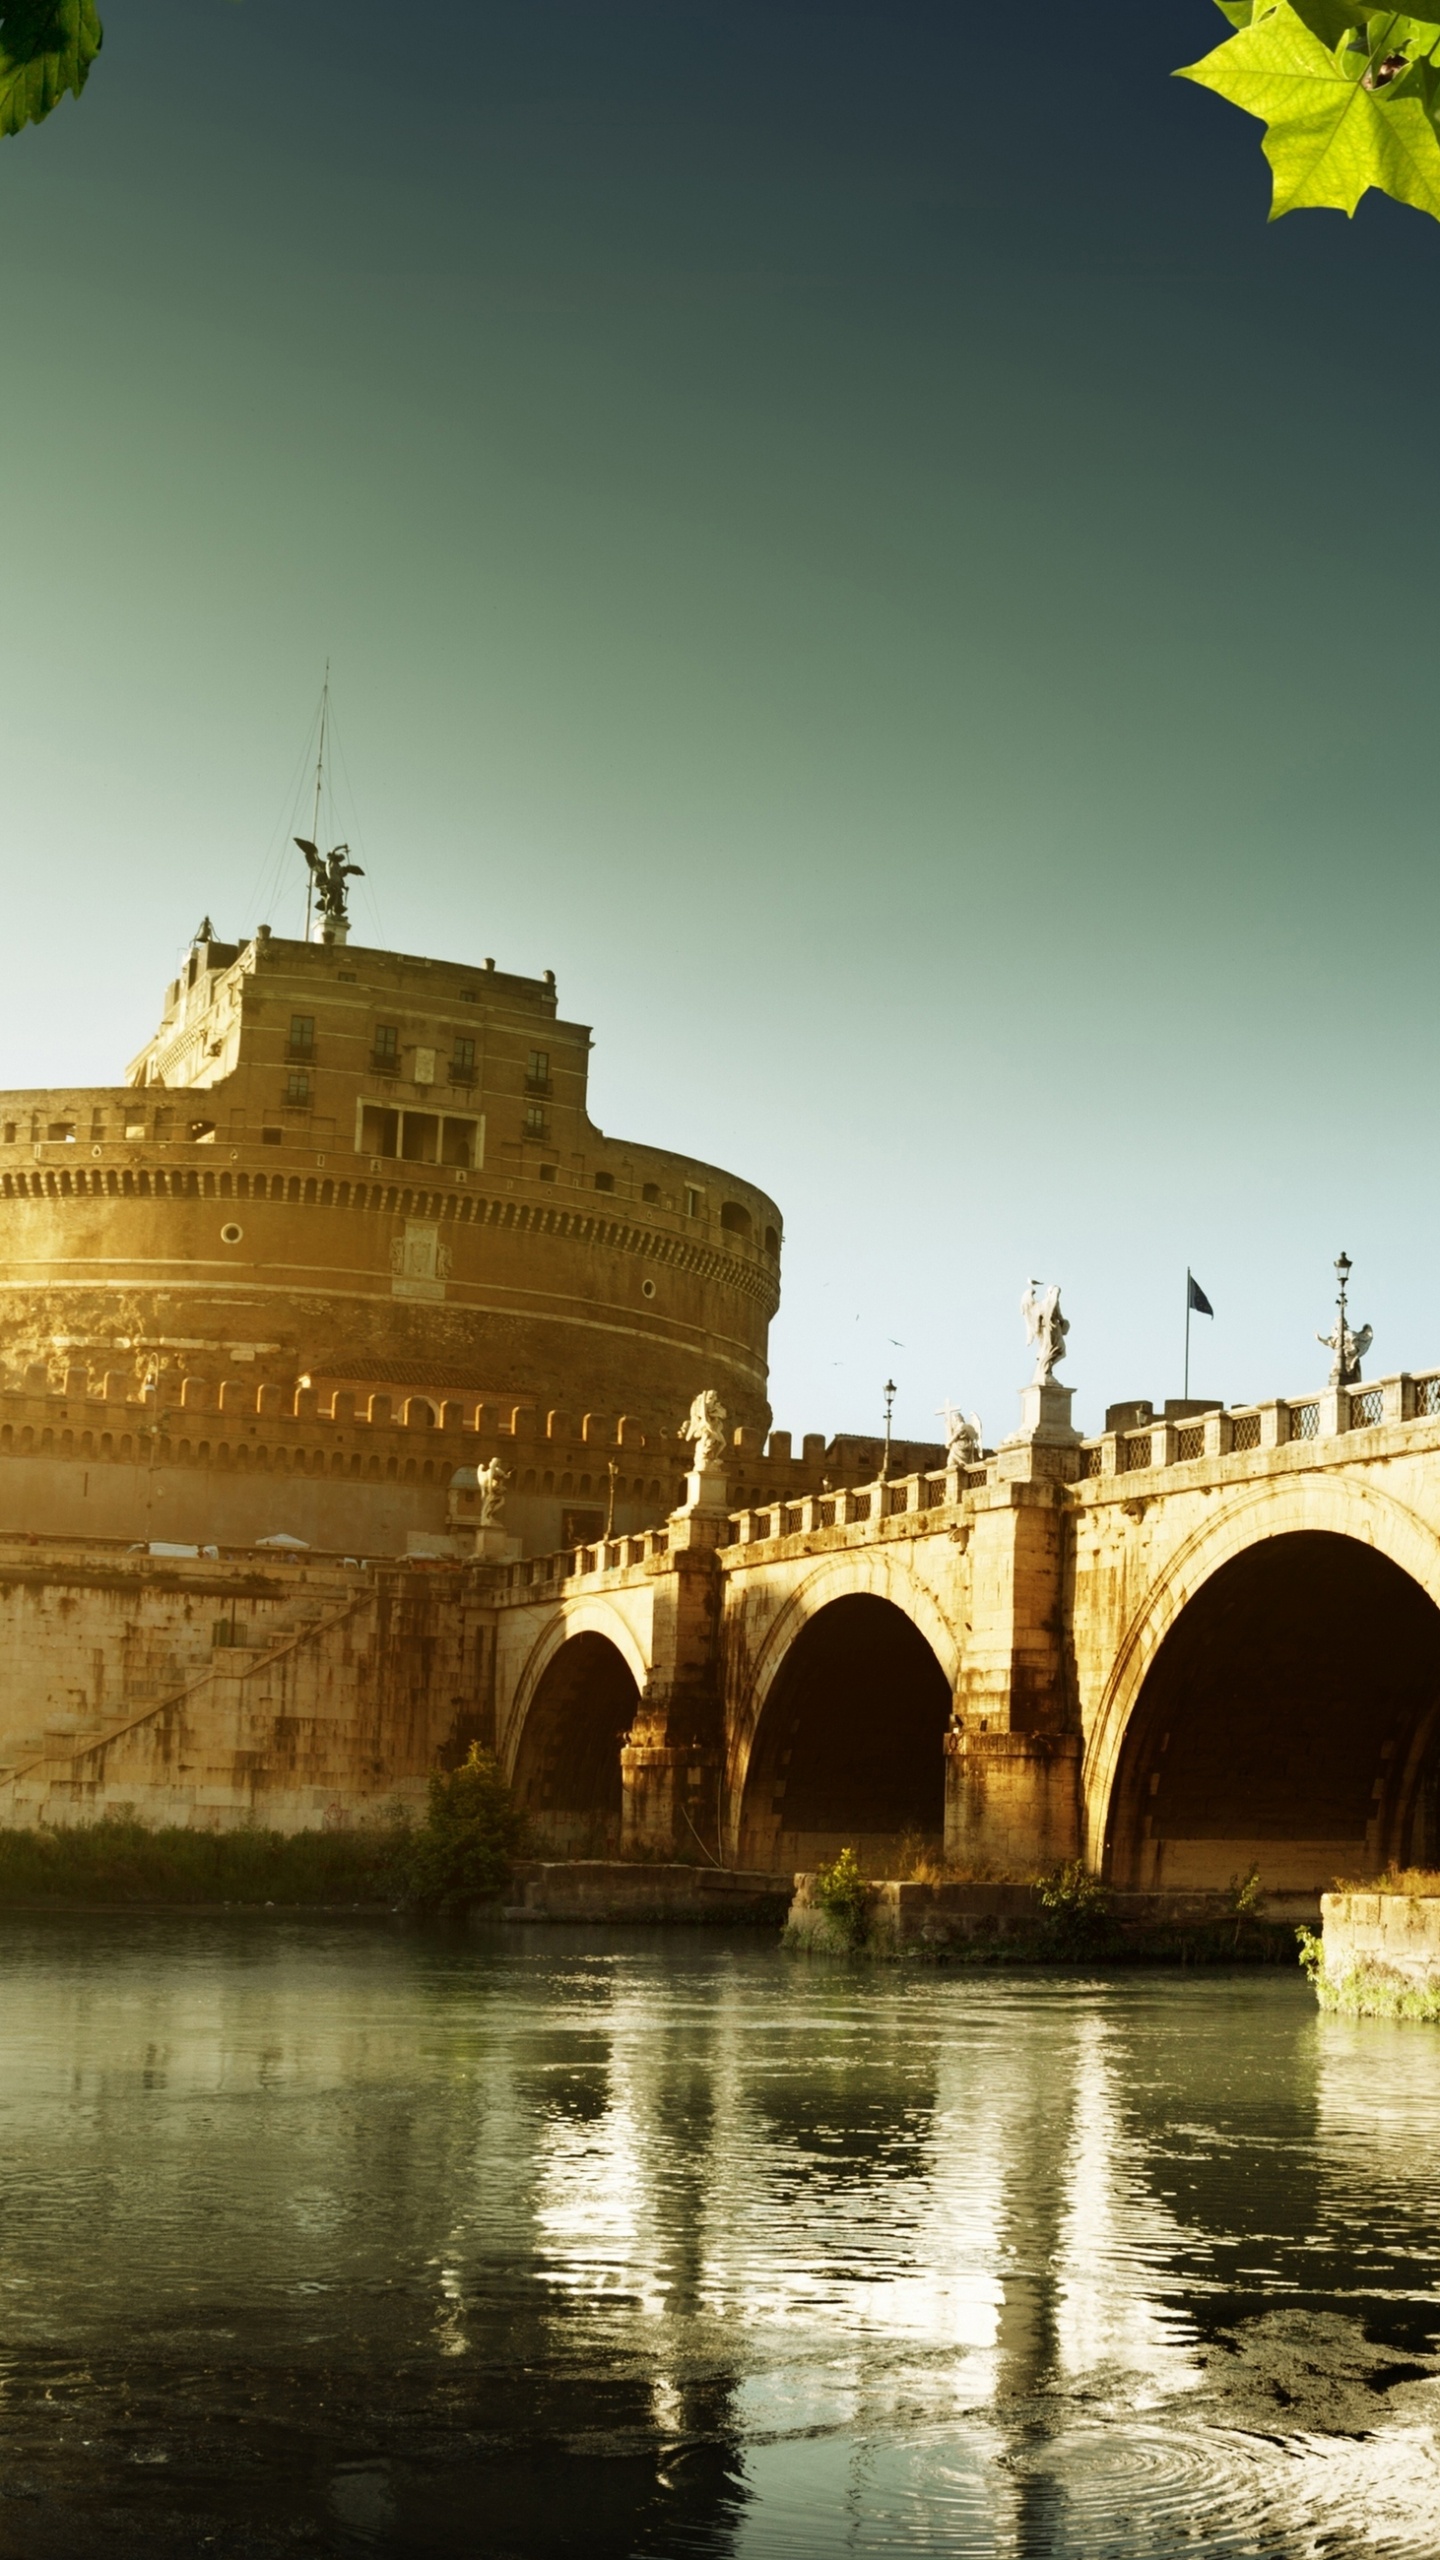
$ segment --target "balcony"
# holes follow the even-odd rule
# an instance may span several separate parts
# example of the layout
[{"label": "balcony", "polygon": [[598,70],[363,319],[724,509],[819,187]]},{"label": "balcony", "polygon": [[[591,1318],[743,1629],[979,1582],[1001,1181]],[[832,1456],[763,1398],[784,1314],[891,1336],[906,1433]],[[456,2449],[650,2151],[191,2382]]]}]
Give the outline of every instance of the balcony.
[{"label": "balcony", "polygon": [[478,1072],[474,1065],[465,1065],[452,1061],[448,1068],[448,1082],[452,1087],[473,1088],[478,1080]]},{"label": "balcony", "polygon": [[300,1042],[291,1040],[286,1043],[285,1055],[286,1061],[306,1065],[313,1063],[315,1055],[314,1041]]},{"label": "balcony", "polygon": [[551,1077],[547,1074],[527,1074],[525,1081],[525,1090],[527,1094],[548,1097],[552,1094],[553,1088]]},{"label": "balcony", "polygon": [[399,1060],[395,1052],[386,1050],[376,1050],[371,1052],[368,1061],[369,1071],[375,1076],[394,1077],[399,1073]]}]

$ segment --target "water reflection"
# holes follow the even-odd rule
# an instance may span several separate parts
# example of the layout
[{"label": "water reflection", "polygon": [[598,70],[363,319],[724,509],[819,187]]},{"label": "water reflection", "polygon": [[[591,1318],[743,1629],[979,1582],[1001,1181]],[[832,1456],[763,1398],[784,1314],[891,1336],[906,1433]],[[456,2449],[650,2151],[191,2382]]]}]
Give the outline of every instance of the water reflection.
[{"label": "water reflection", "polygon": [[616,1937],[599,1950],[548,1931],[445,1944],[365,1925],[9,1919],[0,1935],[0,2554],[349,2552],[700,2555],[959,2553],[981,2560],[1162,2560],[1193,2543],[1224,2554],[1432,2554],[1440,2544],[1435,2342],[1440,2036],[1317,2017],[1298,1979],[1139,1975],[1104,1981],[826,1970],[747,1944]]}]

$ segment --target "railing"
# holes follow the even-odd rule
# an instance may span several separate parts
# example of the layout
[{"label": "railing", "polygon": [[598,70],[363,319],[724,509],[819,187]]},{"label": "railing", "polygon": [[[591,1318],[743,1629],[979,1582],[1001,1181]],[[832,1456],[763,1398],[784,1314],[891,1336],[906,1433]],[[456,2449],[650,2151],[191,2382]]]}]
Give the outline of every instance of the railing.
[{"label": "railing", "polygon": [[[1077,1473],[1083,1482],[1104,1478],[1109,1448],[1117,1474],[1161,1467],[1320,1439],[1326,1399],[1318,1396],[1268,1406],[1213,1413],[1167,1427],[1162,1424],[1086,1442],[1079,1448]],[[924,1472],[885,1482],[774,1499],[729,1515],[730,1544],[749,1545],[825,1529],[869,1525],[898,1516],[921,1516],[982,1489],[994,1476],[993,1462],[974,1466]],[[517,1595],[550,1589],[574,1577],[635,1568],[670,1552],[668,1527],[586,1544],[492,1569],[501,1591]],[[1340,1430],[1440,1419],[1439,1371],[1337,1392]]]},{"label": "railing", "polygon": [[1208,1415],[1166,1426],[1160,1423],[1128,1433],[1100,1436],[1080,1448],[1078,1475],[1082,1481],[1158,1467],[1257,1451],[1263,1447],[1313,1442],[1338,1432],[1440,1418],[1440,1371],[1419,1376],[1403,1375],[1389,1381],[1228,1412],[1220,1408]]},{"label": "railing", "polygon": [[520,1596],[536,1592],[548,1593],[557,1584],[581,1576],[638,1566],[669,1553],[669,1528],[659,1528],[581,1546],[564,1548],[542,1557],[527,1558],[491,1568],[503,1593]]},{"label": "railing", "polygon": [[864,1525],[896,1516],[919,1516],[959,1500],[986,1485],[992,1470],[986,1463],[967,1468],[934,1470],[891,1480],[758,1504],[729,1515],[733,1544],[746,1545],[824,1529]]}]

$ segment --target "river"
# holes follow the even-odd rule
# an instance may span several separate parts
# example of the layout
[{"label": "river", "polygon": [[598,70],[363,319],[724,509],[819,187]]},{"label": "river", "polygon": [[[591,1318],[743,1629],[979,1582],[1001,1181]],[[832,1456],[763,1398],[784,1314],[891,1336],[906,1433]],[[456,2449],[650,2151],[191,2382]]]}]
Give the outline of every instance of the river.
[{"label": "river", "polygon": [[1173,2555],[1434,2555],[1439,2547],[1440,2032],[1319,2017],[1299,1974],[896,1971],[792,1958],[746,1938],[505,1928],[466,1941],[366,1920],[8,1914],[0,1919],[0,2556],[175,2554],[673,2555],[718,2560],[953,2554],[971,2560],[1173,2560]]}]

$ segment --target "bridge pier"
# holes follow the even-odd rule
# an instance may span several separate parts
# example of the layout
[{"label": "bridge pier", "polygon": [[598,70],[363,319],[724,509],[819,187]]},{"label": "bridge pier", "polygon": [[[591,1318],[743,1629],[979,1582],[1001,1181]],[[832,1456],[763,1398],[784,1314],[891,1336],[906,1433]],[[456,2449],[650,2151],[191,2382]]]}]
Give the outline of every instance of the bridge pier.
[{"label": "bridge pier", "polygon": [[668,1555],[656,1560],[651,1669],[629,1737],[621,1749],[622,1853],[678,1860],[719,1859],[719,1787],[722,1762],[722,1712],[718,1665],[720,1578],[716,1550],[729,1530],[722,1485],[715,1503],[671,1514]]},{"label": "bridge pier", "polygon": [[999,1478],[976,1493],[970,1543],[970,1632],[946,1750],[946,1861],[1027,1874],[1079,1855],[1081,1740],[1065,1636],[1066,1477],[1074,1466],[1069,1445],[1030,1437],[999,1451]]},{"label": "bridge pier", "polygon": [[686,1862],[706,1855],[720,1864],[720,1842],[717,1834],[719,1753],[698,1743],[658,1744],[629,1742],[622,1747],[622,1854]]},{"label": "bridge pier", "polygon": [[961,1727],[946,1735],[945,1855],[948,1863],[992,1867],[1021,1874],[1062,1864],[1080,1854],[1080,1735],[969,1730]]}]

